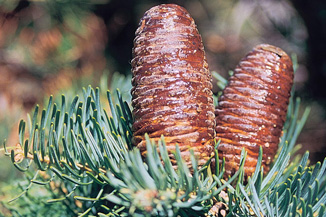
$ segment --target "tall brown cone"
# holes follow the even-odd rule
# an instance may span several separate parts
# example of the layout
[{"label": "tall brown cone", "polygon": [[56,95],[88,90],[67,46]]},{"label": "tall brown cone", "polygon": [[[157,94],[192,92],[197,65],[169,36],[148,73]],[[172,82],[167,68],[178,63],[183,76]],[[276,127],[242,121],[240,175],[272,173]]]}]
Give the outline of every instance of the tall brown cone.
[{"label": "tall brown cone", "polygon": [[215,135],[214,126],[215,126],[214,109],[212,94],[212,78],[207,63],[201,37],[192,18],[184,8],[173,4],[163,4],[152,8],[146,12],[141,21],[134,40],[132,67],[133,76],[132,83],[132,101],[134,120],[133,129],[133,142],[145,155],[146,147],[144,137],[145,132],[152,138],[157,140],[164,134],[171,160],[174,160],[171,150],[175,150],[175,144],[179,145],[183,157],[189,165],[189,148],[193,149],[199,160],[199,165],[203,165],[213,152],[214,148],[213,140]]}]

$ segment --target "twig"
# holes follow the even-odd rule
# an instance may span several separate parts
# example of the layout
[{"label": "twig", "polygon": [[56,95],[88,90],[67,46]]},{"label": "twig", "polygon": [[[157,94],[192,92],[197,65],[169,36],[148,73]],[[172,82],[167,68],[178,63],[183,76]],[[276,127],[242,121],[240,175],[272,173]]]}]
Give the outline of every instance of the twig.
[{"label": "twig", "polygon": [[[24,151],[20,145],[18,142],[15,146],[10,148],[14,149],[15,154],[14,159],[15,157],[15,162],[19,162],[23,160],[24,158]],[[76,166],[82,170],[94,173],[94,171],[87,166],[87,162],[85,165],[79,164],[81,163],[76,163]],[[39,155],[40,161],[49,165],[51,164],[50,158],[47,156],[44,157],[44,159]],[[34,160],[34,155],[28,152],[27,154],[27,158],[31,160]],[[60,164],[63,168],[62,162],[65,163],[66,163],[71,166],[73,165],[66,160],[60,160]],[[99,168],[99,171],[105,174],[106,174],[107,171],[105,169]]]}]

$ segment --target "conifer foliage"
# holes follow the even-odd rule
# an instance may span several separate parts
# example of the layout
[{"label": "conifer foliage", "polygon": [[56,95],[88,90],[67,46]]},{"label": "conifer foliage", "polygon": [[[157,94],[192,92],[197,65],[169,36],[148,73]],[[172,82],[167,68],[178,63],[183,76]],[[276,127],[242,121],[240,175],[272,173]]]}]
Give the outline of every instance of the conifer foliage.
[{"label": "conifer foliage", "polygon": [[169,216],[218,215],[213,209],[219,203],[224,204],[224,210],[219,210],[220,216],[222,212],[228,216],[324,216],[326,196],[325,185],[325,177],[326,161],[309,167],[308,160],[308,153],[301,157],[291,158],[294,151],[296,140],[308,116],[309,108],[305,110],[301,118],[299,116],[300,99],[291,100],[277,156],[268,174],[264,177],[262,163],[262,148],[260,151],[256,170],[248,180],[244,180],[244,172],[246,152],[242,151],[240,168],[235,175],[227,180],[223,180],[224,168],[223,164],[211,170],[209,163],[198,169],[197,160],[192,153],[190,170],[181,157],[178,146],[174,154],[177,161],[177,167],[172,166],[163,137],[157,144],[146,136],[147,156],[143,160],[139,150],[131,146],[131,127],[133,119],[128,102],[123,100],[119,89],[115,95],[108,90],[106,94],[107,108],[99,88],[87,87],[81,96],[75,96],[70,102],[62,95],[60,103],[54,103],[53,96],[49,98],[48,104],[42,111],[37,105],[29,121],[22,120],[19,125],[19,141],[15,148],[11,150],[4,144],[5,154],[8,155],[17,169],[28,174],[33,174],[29,179],[30,184],[10,202],[19,202],[33,185],[52,186],[60,190],[46,203],[63,203],[74,215],[123,216]]}]

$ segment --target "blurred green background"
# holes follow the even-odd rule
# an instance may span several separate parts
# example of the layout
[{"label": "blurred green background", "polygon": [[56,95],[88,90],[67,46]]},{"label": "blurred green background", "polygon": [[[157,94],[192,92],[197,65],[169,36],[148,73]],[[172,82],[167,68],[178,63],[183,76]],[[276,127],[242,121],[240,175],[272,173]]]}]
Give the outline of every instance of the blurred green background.
[{"label": "blurred green background", "polygon": [[[37,104],[42,104],[51,94],[60,96],[61,93],[79,93],[82,87],[89,85],[98,86],[104,81],[109,87],[115,71],[129,77],[134,34],[140,19],[146,10],[155,5],[163,3],[176,3],[186,8],[194,19],[202,36],[210,69],[228,77],[228,71],[233,69],[242,57],[258,43],[269,43],[280,47],[290,54],[296,55],[298,66],[295,76],[295,87],[298,95],[303,98],[304,104],[312,106],[312,112],[299,141],[303,146],[302,151],[310,150],[312,163],[324,158],[326,154],[326,123],[325,119],[326,93],[326,1],[282,0],[264,0],[260,1],[246,0],[189,0],[170,1],[122,0],[0,0],[0,140],[7,139],[8,146],[13,146],[17,142],[19,119],[26,118],[26,114]],[[4,187],[19,176],[8,158],[1,153],[0,160],[0,192],[0,200],[8,199],[7,193],[13,190]],[[10,211],[0,206],[0,210],[9,215]],[[130,77],[125,81],[130,85]],[[214,91],[219,91],[216,85]]]}]

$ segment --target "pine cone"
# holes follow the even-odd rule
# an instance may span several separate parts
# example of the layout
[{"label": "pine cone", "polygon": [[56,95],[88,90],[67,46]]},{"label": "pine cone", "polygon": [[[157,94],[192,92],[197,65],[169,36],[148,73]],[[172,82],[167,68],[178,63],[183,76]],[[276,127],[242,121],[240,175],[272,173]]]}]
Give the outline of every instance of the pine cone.
[{"label": "pine cone", "polygon": [[273,159],[277,151],[283,125],[285,121],[290,94],[293,81],[293,68],[291,60],[287,54],[279,48],[267,44],[263,44],[255,47],[239,64],[230,78],[228,84],[219,100],[219,104],[215,111],[216,117],[216,138],[221,140],[218,150],[220,159],[225,158],[225,167],[226,175],[232,175],[238,170],[241,150],[245,148],[248,153],[245,165],[245,173],[248,177],[255,171],[260,145],[263,149],[263,159],[262,164],[266,173],[269,169],[268,166]]},{"label": "pine cone", "polygon": [[183,157],[189,165],[189,148],[193,148],[195,155],[199,156],[199,165],[203,165],[214,151],[213,141],[215,134],[214,128],[215,124],[214,108],[212,94],[212,79],[205,56],[203,44],[193,19],[185,9],[177,5],[171,4],[163,4],[152,8],[145,13],[136,32],[136,36],[134,42],[132,66],[133,77],[132,82],[132,101],[134,120],[133,129],[133,143],[146,155],[146,148],[144,134],[147,133],[151,139],[159,140],[163,134],[172,160],[174,159],[172,152],[178,143]]}]

